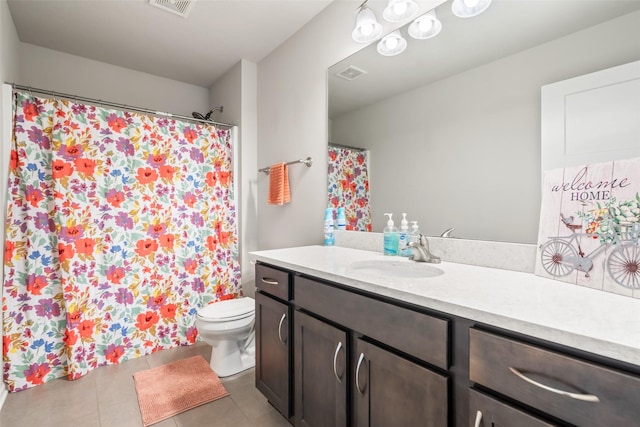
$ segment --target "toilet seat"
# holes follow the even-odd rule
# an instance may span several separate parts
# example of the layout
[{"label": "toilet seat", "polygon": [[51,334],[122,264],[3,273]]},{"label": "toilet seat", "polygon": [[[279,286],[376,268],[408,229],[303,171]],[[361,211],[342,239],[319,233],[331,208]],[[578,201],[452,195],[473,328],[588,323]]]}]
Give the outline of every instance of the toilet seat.
[{"label": "toilet seat", "polygon": [[246,297],[236,298],[236,299],[220,301],[215,303],[210,304],[198,310],[197,314],[198,318],[208,322],[226,322],[243,319],[254,315],[255,307],[254,300]]}]

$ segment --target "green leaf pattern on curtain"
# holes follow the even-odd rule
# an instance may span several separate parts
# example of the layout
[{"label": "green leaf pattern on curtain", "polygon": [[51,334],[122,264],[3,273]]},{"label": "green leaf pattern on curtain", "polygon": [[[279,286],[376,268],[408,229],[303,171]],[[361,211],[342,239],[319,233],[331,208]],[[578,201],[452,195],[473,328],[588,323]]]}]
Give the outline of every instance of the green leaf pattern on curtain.
[{"label": "green leaf pattern on curtain", "polygon": [[61,376],[76,379],[98,366],[116,363],[168,348],[196,342],[195,316],[198,308],[209,303],[240,296],[236,213],[234,201],[230,132],[209,126],[147,116],[61,100],[34,97],[27,93],[14,93],[14,135],[10,162],[5,256],[3,356],[5,381],[11,391],[18,391]]}]

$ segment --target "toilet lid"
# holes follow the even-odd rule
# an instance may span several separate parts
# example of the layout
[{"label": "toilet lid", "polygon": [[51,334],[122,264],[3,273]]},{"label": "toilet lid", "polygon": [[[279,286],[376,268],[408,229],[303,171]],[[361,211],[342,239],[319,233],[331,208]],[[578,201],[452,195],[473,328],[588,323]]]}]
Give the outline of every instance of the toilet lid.
[{"label": "toilet lid", "polygon": [[255,308],[255,304],[253,299],[248,297],[243,297],[234,299],[216,302],[208,305],[202,308],[198,311],[198,316],[204,319],[218,321],[239,319],[253,315]]}]

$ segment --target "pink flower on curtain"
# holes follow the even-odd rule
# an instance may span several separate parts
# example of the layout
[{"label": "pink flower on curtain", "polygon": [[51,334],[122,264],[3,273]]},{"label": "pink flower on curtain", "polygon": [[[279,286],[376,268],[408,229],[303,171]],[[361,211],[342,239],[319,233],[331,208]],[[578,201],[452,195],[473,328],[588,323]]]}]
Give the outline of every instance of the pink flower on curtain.
[{"label": "pink flower on curtain", "polygon": [[196,125],[57,100],[40,99],[20,92],[14,94],[14,145],[11,151],[5,253],[3,356],[5,381],[11,391],[22,390],[64,375],[75,380],[98,366],[116,363],[166,348],[194,343],[199,339],[194,325],[197,309],[213,301],[237,297],[240,293],[230,133],[207,125]]}]

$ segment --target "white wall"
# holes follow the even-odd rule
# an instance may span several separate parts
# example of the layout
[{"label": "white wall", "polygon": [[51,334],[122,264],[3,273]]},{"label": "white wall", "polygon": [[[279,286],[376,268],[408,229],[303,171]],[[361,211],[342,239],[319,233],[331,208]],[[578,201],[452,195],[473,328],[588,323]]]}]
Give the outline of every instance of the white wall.
[{"label": "white wall", "polygon": [[14,82],[22,85],[119,103],[139,107],[188,116],[194,111],[207,112],[209,104],[209,90],[205,88],[109,64],[25,43],[20,45],[20,64],[21,72]]},{"label": "white wall", "polygon": [[[334,1],[299,31],[258,64],[258,167],[264,167],[277,162],[297,160],[311,156],[315,164],[309,169],[302,165],[294,165],[289,170],[292,202],[281,207],[267,205],[268,177],[262,173],[258,178],[258,245],[260,249],[265,249],[321,243],[323,214],[327,204],[327,144],[328,138],[326,69],[364,46],[351,41],[351,34],[355,21],[355,11],[360,1]],[[426,11],[444,2],[443,0],[420,1],[420,10]],[[371,0],[369,4],[381,20],[381,12],[387,2]],[[398,26],[384,23],[385,33]]]},{"label": "white wall", "polygon": [[453,76],[333,119],[332,142],[371,149],[371,193],[374,231],[381,231],[385,223],[384,212],[395,212],[398,221],[399,209],[408,212],[410,219],[418,220],[422,231],[429,235],[438,235],[451,226],[456,228],[454,235],[472,239],[532,243],[537,241],[541,178],[540,165],[540,86],[640,59],[638,32],[640,25],[640,11]]},{"label": "white wall", "polygon": [[[18,78],[19,74],[19,48],[20,44],[16,29],[13,23],[6,0],[0,0],[0,84],[7,82],[11,82]],[[1,153],[0,172],[0,182],[6,184],[9,153],[10,151],[10,141],[4,137],[7,130],[3,124],[1,119],[4,113],[2,105],[0,102],[0,140],[2,149]],[[0,185],[0,199],[1,203],[0,216],[1,224],[4,224],[5,206],[5,197],[6,185]],[[1,232],[3,237],[2,242],[4,242],[4,225]]]},{"label": "white wall", "polygon": [[224,106],[223,113],[214,113],[213,119],[220,122],[231,123],[239,126],[238,150],[236,152],[238,156],[239,173],[235,175],[238,182],[237,187],[239,191],[236,195],[238,215],[240,250],[240,264],[242,272],[242,285],[245,295],[253,296],[255,291],[254,282],[254,267],[248,261],[248,252],[257,250],[257,142],[256,138],[257,116],[257,65],[243,59],[217,81],[210,89],[210,107]]},{"label": "white wall", "polygon": [[[16,29],[11,17],[6,0],[0,0],[0,85],[6,81],[13,81],[19,76],[19,58],[18,53],[20,44]],[[1,149],[0,160],[0,224],[2,224],[0,235],[2,239],[2,251],[4,254],[5,231],[6,195],[6,188],[10,147],[10,126],[5,119],[5,114],[9,115],[8,106],[4,105],[0,101],[0,145]],[[0,409],[6,398],[7,392],[4,386],[0,386]],[[3,274],[1,283],[1,285],[4,281]],[[0,317],[0,326],[2,325],[2,321]],[[0,289],[0,297],[3,292]],[[2,271],[4,267],[0,267]]]}]

